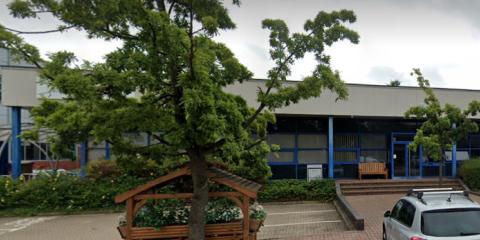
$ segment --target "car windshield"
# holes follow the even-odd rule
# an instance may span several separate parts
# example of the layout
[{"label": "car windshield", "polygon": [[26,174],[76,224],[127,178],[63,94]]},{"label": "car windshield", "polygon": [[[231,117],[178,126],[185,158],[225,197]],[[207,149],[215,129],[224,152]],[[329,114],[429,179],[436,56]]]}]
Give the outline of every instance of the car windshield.
[{"label": "car windshield", "polygon": [[428,236],[439,237],[452,237],[463,236],[480,235],[480,208],[474,208],[472,209],[454,209],[440,210],[426,211],[422,213],[422,233]]}]

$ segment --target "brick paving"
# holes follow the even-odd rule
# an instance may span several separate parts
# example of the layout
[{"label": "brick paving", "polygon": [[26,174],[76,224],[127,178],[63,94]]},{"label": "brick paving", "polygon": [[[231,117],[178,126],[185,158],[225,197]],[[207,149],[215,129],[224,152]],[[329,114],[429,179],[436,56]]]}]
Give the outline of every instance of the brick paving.
[{"label": "brick paving", "polygon": [[[301,238],[284,238],[288,239],[317,240],[337,239],[352,240],[381,239],[383,216],[384,212],[391,209],[394,205],[404,194],[395,194],[391,195],[372,195],[346,196],[347,200],[351,205],[365,220],[365,231],[353,231],[331,232],[309,236]],[[471,196],[472,199],[480,203],[480,196]]]},{"label": "brick paving", "polygon": [[329,203],[309,202],[303,202],[301,203],[286,203],[268,204],[264,205],[267,214],[267,218],[258,235],[258,239],[272,239],[289,238],[298,239],[299,236],[314,235],[334,231],[345,231],[347,228],[333,205]]},{"label": "brick paving", "polygon": [[88,215],[77,215],[65,216],[43,217],[19,218],[0,218],[0,240],[44,240],[42,239],[54,240],[119,240],[120,238],[116,228],[118,221],[119,214],[92,214]]},{"label": "brick paving", "polygon": [[[358,213],[365,218],[365,231],[347,231],[345,225],[339,221],[339,217],[331,204],[315,203],[293,204],[271,204],[264,206],[270,214],[259,234],[259,239],[288,239],[311,240],[336,239],[350,240],[381,239],[383,213],[392,208],[395,203],[403,194],[398,195],[378,195],[346,196],[347,200]],[[49,217],[15,218],[0,218],[0,240],[36,240],[40,239],[59,240],[111,240],[120,239],[116,227],[120,214],[96,214],[92,215],[57,216]],[[475,201],[480,202],[480,196],[471,196]],[[294,224],[306,222],[310,224]]]}]

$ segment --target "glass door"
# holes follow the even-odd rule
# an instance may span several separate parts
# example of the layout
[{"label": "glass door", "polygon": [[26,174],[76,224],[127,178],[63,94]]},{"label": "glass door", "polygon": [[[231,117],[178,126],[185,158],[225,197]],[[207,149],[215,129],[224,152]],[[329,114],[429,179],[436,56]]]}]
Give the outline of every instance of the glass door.
[{"label": "glass door", "polygon": [[420,162],[419,151],[415,152],[409,150],[409,142],[403,142],[401,143],[393,143],[393,173],[392,177],[398,177],[402,178],[413,177],[420,177]]},{"label": "glass door", "polygon": [[408,148],[406,144],[394,144],[393,155],[393,173],[392,177],[407,177],[407,170],[408,154],[407,152]]}]

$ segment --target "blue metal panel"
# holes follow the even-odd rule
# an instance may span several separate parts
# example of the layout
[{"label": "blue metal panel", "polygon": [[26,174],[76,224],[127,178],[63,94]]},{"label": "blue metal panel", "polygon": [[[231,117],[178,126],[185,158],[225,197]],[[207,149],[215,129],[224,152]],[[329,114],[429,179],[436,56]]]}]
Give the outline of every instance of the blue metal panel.
[{"label": "blue metal panel", "polygon": [[328,151],[329,149],[328,158],[328,174],[329,178],[334,178],[334,153],[333,134],[333,117],[331,116],[329,116],[328,121]]},{"label": "blue metal panel", "polygon": [[21,159],[22,151],[21,140],[19,136],[21,133],[21,107],[18,107],[14,106],[16,107],[11,107],[12,111],[12,154],[11,152],[12,160],[12,169],[11,173],[13,178],[16,179],[20,178],[21,172]]},{"label": "blue metal panel", "polygon": [[457,163],[456,150],[457,152],[456,144],[453,144],[452,147],[452,162],[451,160],[452,166],[452,176],[454,176],[454,178],[457,174]]},{"label": "blue metal panel", "polygon": [[423,175],[423,166],[424,162],[423,155],[423,147],[421,146],[419,146],[419,153],[420,167],[419,165],[420,171],[420,176],[422,179]]},{"label": "blue metal panel", "polygon": [[81,143],[80,148],[80,177],[82,177],[82,178],[86,176],[86,170],[88,159],[88,141],[85,141]]},{"label": "blue metal panel", "polygon": [[108,142],[105,142],[105,158],[106,160],[110,160],[111,159],[111,155],[110,146]]}]

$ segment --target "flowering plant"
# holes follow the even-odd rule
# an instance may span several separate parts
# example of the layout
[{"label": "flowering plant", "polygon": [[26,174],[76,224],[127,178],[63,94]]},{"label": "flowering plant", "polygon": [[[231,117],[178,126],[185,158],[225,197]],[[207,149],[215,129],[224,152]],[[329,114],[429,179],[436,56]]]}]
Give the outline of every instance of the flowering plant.
[{"label": "flowering plant", "polygon": [[250,214],[250,218],[252,219],[263,220],[265,219],[267,215],[262,205],[261,205],[257,202],[253,202],[255,203],[251,205],[249,210]]},{"label": "flowering plant", "polygon": [[[148,203],[140,209],[135,217],[134,222],[137,227],[153,227],[157,229],[161,228],[162,226],[175,225],[181,225],[188,224],[188,220],[190,211],[190,205],[185,201],[170,199],[169,200],[165,200],[159,203],[153,204],[153,202]],[[224,223],[240,220],[240,209],[226,199],[216,199],[218,200],[209,201],[205,210],[207,224]]]}]

